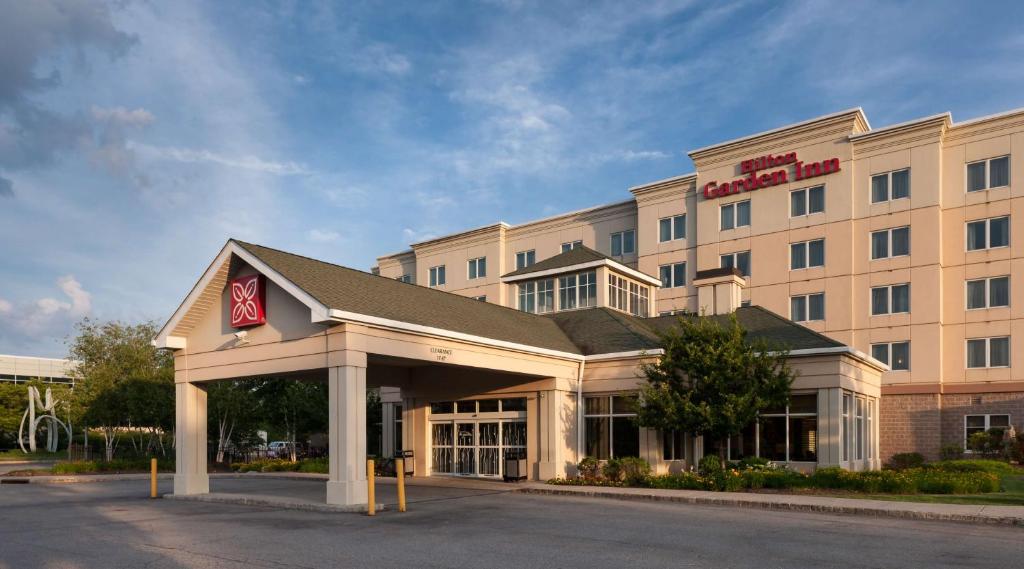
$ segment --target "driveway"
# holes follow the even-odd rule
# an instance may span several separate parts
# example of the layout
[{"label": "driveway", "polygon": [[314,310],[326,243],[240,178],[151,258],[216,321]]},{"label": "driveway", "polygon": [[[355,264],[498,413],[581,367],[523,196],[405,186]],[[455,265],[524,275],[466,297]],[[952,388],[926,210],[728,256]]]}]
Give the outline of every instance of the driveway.
[{"label": "driveway", "polygon": [[[518,494],[499,483],[464,488],[453,486],[409,486],[409,512],[384,511],[372,518],[363,515],[288,511],[257,507],[147,499],[148,483],[130,481],[63,485],[0,485],[0,568],[159,568],[470,567],[474,568],[641,567],[957,567],[1015,567],[1024,555],[1024,530],[1017,528],[674,504]],[[212,479],[211,491],[315,498],[323,495],[322,481]],[[161,483],[161,492],[170,492],[170,481]]]}]

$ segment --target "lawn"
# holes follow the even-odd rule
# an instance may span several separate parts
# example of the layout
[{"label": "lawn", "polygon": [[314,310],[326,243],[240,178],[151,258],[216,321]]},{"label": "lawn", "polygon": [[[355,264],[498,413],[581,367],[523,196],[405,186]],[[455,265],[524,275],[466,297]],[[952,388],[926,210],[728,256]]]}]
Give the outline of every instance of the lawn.
[{"label": "lawn", "polygon": [[841,497],[909,502],[978,505],[1024,506],[1024,476],[1016,475],[1008,475],[1002,477],[1001,481],[1003,490],[997,493],[956,495],[944,494],[865,494],[847,493],[841,494]]},{"label": "lawn", "polygon": [[67,451],[59,451],[55,453],[42,452],[28,453],[27,454],[17,449],[0,451],[0,462],[32,461],[45,460],[61,460],[67,458]]}]

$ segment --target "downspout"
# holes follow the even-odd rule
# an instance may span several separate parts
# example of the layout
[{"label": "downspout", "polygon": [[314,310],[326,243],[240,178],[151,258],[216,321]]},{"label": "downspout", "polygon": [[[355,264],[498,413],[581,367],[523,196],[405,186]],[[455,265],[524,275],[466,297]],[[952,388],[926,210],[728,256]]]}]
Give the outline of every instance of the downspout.
[{"label": "downspout", "polygon": [[584,412],[583,389],[582,385],[585,366],[585,355],[580,361],[579,366],[577,388],[577,463],[585,458],[584,455]]}]

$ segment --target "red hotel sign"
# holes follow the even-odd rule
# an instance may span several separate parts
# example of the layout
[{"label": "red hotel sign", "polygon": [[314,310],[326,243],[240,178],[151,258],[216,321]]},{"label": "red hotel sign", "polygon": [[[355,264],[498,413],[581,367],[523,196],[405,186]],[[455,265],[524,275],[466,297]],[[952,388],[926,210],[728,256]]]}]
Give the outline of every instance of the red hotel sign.
[{"label": "red hotel sign", "polygon": [[230,284],[231,301],[230,306],[230,318],[231,326],[235,328],[247,327],[265,324],[266,320],[266,303],[265,280],[262,274],[253,275],[235,278]]},{"label": "red hotel sign", "polygon": [[[794,164],[793,180],[798,181],[834,173],[840,171],[840,165],[839,158],[833,158],[819,162],[805,163],[798,160],[795,151],[781,155],[768,155],[741,162],[741,170],[747,177],[720,184],[716,181],[710,182],[704,186],[703,194],[706,199],[716,198],[747,191],[784,184],[790,181],[787,165]],[[763,170],[782,167],[774,172],[758,174]]]}]

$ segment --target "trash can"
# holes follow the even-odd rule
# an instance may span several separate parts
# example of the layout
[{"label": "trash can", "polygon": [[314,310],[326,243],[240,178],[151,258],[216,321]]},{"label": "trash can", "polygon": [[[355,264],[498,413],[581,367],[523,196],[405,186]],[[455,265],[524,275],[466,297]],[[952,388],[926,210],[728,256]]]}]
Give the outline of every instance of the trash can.
[{"label": "trash can", "polygon": [[527,461],[523,453],[508,453],[505,458],[504,463],[504,473],[503,478],[505,482],[524,480],[527,478]]},{"label": "trash can", "polygon": [[414,476],[414,454],[412,450],[400,450],[395,452],[394,457],[396,460],[396,474],[397,472],[397,459],[402,459],[404,466],[404,476]]}]

